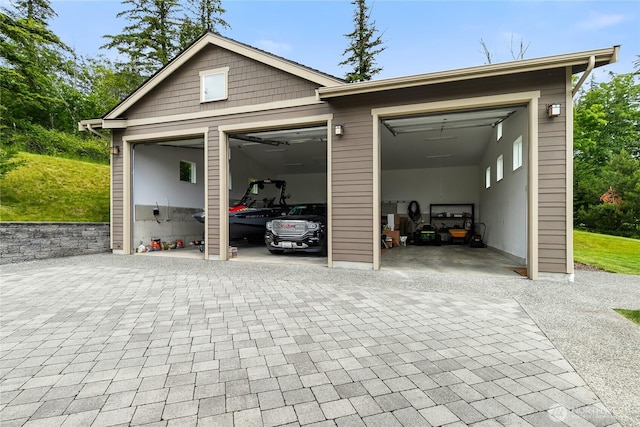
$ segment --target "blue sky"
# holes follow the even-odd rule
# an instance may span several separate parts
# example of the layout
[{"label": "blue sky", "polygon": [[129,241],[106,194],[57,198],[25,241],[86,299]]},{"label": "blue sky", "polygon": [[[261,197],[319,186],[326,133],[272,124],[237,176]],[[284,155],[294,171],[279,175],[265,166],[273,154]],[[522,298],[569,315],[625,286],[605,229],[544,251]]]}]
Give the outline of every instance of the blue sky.
[{"label": "blue sky", "polygon": [[[627,73],[633,70],[632,62],[640,55],[640,1],[417,1],[380,0],[369,3],[376,26],[383,34],[386,50],[376,58],[383,71],[375,78],[386,78],[482,65],[485,61],[479,39],[484,40],[494,57],[494,62],[511,61],[511,41],[516,51],[521,39],[529,45],[525,59],[621,45],[619,63],[598,70],[594,74],[598,80],[606,79],[606,72]],[[223,18],[232,26],[223,35],[337,76],[342,77],[348,69],[338,66],[348,42],[344,35],[353,29],[353,6],[346,0],[304,1],[298,0],[276,1],[255,1],[222,0],[227,11]],[[104,34],[116,34],[125,26],[125,21],[116,19],[116,14],[125,8],[119,1],[79,0],[55,0],[50,3],[59,16],[51,22],[51,29],[82,55],[95,56],[100,53],[115,55],[98,48],[105,42]]]}]

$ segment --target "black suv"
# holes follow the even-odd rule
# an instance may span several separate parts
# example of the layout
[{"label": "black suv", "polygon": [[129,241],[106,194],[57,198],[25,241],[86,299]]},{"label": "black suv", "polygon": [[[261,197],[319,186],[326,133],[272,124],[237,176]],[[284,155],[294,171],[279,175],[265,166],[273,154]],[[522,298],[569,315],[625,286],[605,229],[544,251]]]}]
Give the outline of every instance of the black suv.
[{"label": "black suv", "polygon": [[294,205],[287,214],[273,219],[266,223],[265,243],[270,253],[275,254],[280,254],[286,251],[319,253],[323,255],[327,254],[326,229],[327,208],[326,204],[312,203]]}]

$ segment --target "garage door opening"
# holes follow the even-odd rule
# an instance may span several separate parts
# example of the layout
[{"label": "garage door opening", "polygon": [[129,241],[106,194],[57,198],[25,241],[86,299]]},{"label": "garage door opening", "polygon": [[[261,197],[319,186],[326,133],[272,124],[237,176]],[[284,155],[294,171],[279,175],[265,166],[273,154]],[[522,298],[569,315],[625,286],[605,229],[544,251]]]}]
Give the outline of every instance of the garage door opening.
[{"label": "garage door opening", "polygon": [[327,265],[327,125],[228,133],[229,237],[230,245],[234,250],[230,259],[257,261],[276,263],[298,263]]},{"label": "garage door opening", "polygon": [[132,144],[132,220],[131,246],[136,253],[148,256],[164,256],[198,258],[204,258],[199,241],[204,240],[204,226],[193,215],[204,210],[205,187],[204,172],[205,168],[204,141],[202,137],[193,138],[157,141]]},{"label": "garage door opening", "polygon": [[397,116],[380,119],[380,226],[382,230],[380,264],[382,268],[499,275],[520,275],[527,264],[527,180],[528,114],[526,105],[505,106],[439,113]]}]

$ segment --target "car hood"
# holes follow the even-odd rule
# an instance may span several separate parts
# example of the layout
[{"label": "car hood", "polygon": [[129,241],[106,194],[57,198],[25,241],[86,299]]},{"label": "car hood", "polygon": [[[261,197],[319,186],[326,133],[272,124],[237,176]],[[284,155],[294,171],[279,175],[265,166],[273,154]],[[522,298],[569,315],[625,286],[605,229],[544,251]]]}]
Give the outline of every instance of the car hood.
[{"label": "car hood", "polygon": [[285,216],[280,216],[273,219],[276,220],[295,220],[310,221],[326,223],[326,217],[318,215],[283,215]]}]

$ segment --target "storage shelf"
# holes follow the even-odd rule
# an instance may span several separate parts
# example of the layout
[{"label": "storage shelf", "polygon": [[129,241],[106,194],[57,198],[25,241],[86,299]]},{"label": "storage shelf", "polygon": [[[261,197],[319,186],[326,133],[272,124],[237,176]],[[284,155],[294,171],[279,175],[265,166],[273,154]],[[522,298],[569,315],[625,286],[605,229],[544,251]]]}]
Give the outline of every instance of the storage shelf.
[{"label": "storage shelf", "polygon": [[429,219],[432,224],[435,225],[439,222],[446,221],[448,225],[455,221],[459,222],[461,227],[462,227],[467,219],[471,219],[471,228],[473,228],[475,213],[474,204],[470,203],[471,204],[430,204]]}]

